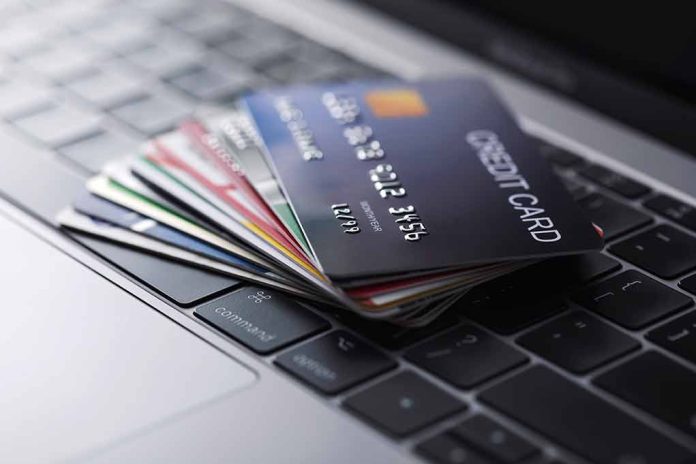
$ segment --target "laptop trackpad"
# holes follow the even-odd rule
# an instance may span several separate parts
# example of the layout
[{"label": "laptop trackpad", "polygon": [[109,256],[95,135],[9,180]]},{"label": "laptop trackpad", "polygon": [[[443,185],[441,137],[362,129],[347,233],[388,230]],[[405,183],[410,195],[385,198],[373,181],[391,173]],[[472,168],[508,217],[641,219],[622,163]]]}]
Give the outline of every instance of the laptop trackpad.
[{"label": "laptop trackpad", "polygon": [[3,288],[0,361],[0,462],[47,462],[62,461],[76,456],[253,383],[256,377],[252,371],[220,353],[136,299],[0,215],[0,281]]}]

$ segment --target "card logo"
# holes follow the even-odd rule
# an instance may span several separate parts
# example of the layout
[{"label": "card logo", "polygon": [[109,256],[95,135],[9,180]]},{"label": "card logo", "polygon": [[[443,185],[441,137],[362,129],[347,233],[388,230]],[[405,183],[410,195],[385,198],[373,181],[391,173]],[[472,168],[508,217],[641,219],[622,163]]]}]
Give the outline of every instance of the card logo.
[{"label": "card logo", "polygon": [[379,118],[421,117],[428,114],[429,110],[424,100],[418,91],[411,89],[392,89],[390,90],[380,90],[368,92],[365,97],[368,106],[374,115]]}]

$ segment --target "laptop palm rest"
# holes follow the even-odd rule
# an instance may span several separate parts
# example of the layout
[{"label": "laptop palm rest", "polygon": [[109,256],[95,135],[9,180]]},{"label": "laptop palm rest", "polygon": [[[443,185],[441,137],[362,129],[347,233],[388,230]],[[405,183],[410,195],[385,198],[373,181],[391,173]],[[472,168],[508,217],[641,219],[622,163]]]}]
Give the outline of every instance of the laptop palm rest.
[{"label": "laptop palm rest", "polygon": [[252,371],[212,348],[144,304],[0,215],[0,255],[3,261],[0,272],[3,294],[0,334],[0,372],[11,373],[0,377],[0,462],[57,462],[80,456],[102,446],[133,434],[254,383],[257,376]]}]

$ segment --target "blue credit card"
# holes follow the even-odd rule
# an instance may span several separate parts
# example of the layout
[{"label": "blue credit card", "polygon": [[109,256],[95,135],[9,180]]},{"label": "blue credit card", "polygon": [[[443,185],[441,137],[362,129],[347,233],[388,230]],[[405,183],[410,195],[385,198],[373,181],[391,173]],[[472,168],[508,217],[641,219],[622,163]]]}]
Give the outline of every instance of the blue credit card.
[{"label": "blue credit card", "polygon": [[77,211],[93,218],[137,232],[160,241],[201,255],[260,275],[267,274],[267,270],[233,254],[212,246],[196,238],[128,209],[89,193],[85,192],[74,201],[73,208]]},{"label": "blue credit card", "polygon": [[521,131],[513,117],[483,80],[463,77],[415,82],[380,80],[283,88],[253,94],[244,98],[243,106],[258,129],[268,161],[324,272],[334,280],[414,272],[443,268],[460,268],[482,263],[560,255],[600,249],[603,241],[539,154],[533,141]]}]

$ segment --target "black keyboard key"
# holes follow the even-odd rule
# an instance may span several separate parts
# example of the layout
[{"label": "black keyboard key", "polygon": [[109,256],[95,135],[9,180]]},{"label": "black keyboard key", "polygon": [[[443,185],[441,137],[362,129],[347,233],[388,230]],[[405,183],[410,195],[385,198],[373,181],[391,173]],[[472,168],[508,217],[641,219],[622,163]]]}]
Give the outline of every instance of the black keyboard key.
[{"label": "black keyboard key", "polygon": [[578,182],[574,179],[566,177],[559,177],[559,179],[570,194],[573,199],[578,200],[590,194],[590,189],[585,185]]},{"label": "black keyboard key", "polygon": [[391,350],[398,350],[412,345],[428,337],[458,324],[458,319],[451,313],[440,316],[428,324],[422,327],[403,327],[391,323],[372,320],[343,311],[341,313],[334,316],[364,337],[384,348]]},{"label": "black keyboard key", "polygon": [[696,364],[696,311],[691,311],[651,331],[647,334],[647,338],[651,341],[669,351],[695,364]]},{"label": "black keyboard key", "polygon": [[572,372],[580,374],[585,373],[599,366],[639,348],[640,344],[635,340],[608,325],[595,317],[579,311],[575,311],[549,322],[519,338],[518,343],[554,363]]},{"label": "black keyboard key", "polygon": [[489,300],[485,299],[489,296],[478,298],[472,294],[470,299],[464,296],[465,301],[460,300],[459,304],[464,307],[463,313],[469,318],[497,333],[504,335],[509,335],[519,331],[534,323],[551,317],[568,308],[562,299],[551,296],[540,295],[536,297],[525,295],[515,303],[515,298],[504,294],[498,295],[492,293]]},{"label": "black keyboard key", "polygon": [[649,216],[598,193],[593,193],[577,202],[586,212],[590,220],[601,227],[605,234],[605,239],[609,240],[645,225],[649,224],[653,220]]},{"label": "black keyboard key", "polygon": [[538,288],[554,289],[562,292],[566,289],[583,284],[619,269],[620,263],[612,258],[597,252],[591,252],[582,254],[548,259],[523,270],[519,272],[529,271],[529,275],[541,279],[537,284]]},{"label": "black keyboard key", "polygon": [[679,282],[679,286],[685,290],[692,294],[696,294],[696,275],[692,275],[684,279]]},{"label": "black keyboard key", "polygon": [[239,285],[239,281],[228,277],[134,250],[88,236],[71,233],[73,237],[96,253],[164,296],[182,306],[191,306],[202,300],[232,289]]},{"label": "black keyboard key", "polygon": [[466,446],[463,443],[447,433],[442,433],[426,440],[416,447],[416,452],[431,462],[437,464],[492,464],[492,461],[483,457]]},{"label": "black keyboard key", "polygon": [[526,460],[519,464],[566,464],[565,461],[561,461],[557,459],[554,459],[543,456],[537,456]]},{"label": "black keyboard key", "polygon": [[637,462],[643,464],[682,464],[694,456],[689,451],[606,401],[596,396],[579,385],[543,366],[536,366],[489,389],[479,396],[486,403],[590,461],[599,464],[614,464],[628,462]]},{"label": "black keyboard key", "polygon": [[696,267],[696,238],[695,238],[664,223],[610,247],[610,251],[622,258],[662,278],[671,279],[681,275]]},{"label": "black keyboard key", "polygon": [[570,167],[579,165],[583,163],[583,159],[579,156],[567,150],[552,144],[543,141],[539,141],[539,151],[541,155],[552,163],[561,167]]},{"label": "black keyboard key", "polygon": [[614,271],[620,268],[618,261],[597,252],[584,254],[550,259],[484,284],[474,289],[457,302],[456,306],[470,318],[501,334],[511,334],[533,323],[551,316],[566,308],[562,300],[554,295]]},{"label": "black keyboard key", "polygon": [[313,387],[327,394],[336,394],[357,384],[396,367],[396,362],[378,350],[347,332],[339,330],[329,333],[282,354],[274,362],[290,373],[306,382]]},{"label": "black keyboard key", "polygon": [[525,363],[528,359],[521,352],[494,337],[471,325],[462,325],[446,332],[408,350],[405,354],[406,359],[459,388],[468,389]]},{"label": "black keyboard key", "polygon": [[597,385],[628,402],[691,435],[696,437],[696,373],[659,353],[651,351],[640,355],[603,374],[594,380]]},{"label": "black keyboard key", "polygon": [[495,421],[486,416],[480,414],[469,418],[450,431],[453,435],[477,449],[503,463],[516,463],[539,453],[539,449],[517,434]]},{"label": "black keyboard key", "polygon": [[691,230],[696,231],[696,210],[695,208],[680,201],[667,196],[667,195],[660,194],[655,197],[648,200],[643,205],[661,215],[670,219]]},{"label": "black keyboard key", "polygon": [[583,176],[588,178],[598,184],[621,195],[630,199],[634,199],[644,195],[650,192],[649,188],[629,178],[598,165],[592,165],[580,171]]},{"label": "black keyboard key", "polygon": [[640,329],[691,305],[692,299],[681,293],[670,288],[635,270],[629,270],[579,291],[572,298],[581,305],[629,329]]},{"label": "black keyboard key", "polygon": [[415,373],[406,371],[397,374],[374,385],[350,397],[344,402],[344,406],[388,433],[399,437],[407,435],[419,430],[443,418],[453,414],[465,408],[465,404],[440,388],[433,385]]},{"label": "black keyboard key", "polygon": [[243,289],[201,306],[194,311],[195,315],[256,352],[266,354],[330,328],[328,322],[280,293],[268,289],[256,287],[244,287]]}]

